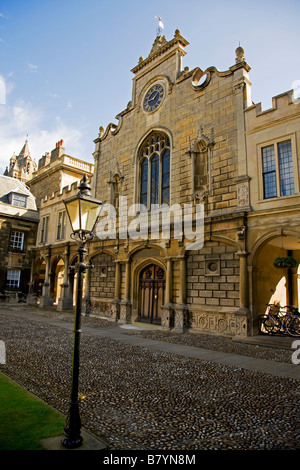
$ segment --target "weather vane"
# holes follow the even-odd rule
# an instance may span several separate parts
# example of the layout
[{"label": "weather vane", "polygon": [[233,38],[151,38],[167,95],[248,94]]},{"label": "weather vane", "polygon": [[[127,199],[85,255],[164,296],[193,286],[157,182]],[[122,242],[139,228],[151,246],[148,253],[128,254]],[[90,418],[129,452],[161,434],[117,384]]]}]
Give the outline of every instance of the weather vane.
[{"label": "weather vane", "polygon": [[163,28],[164,30],[164,25],[160,16],[159,17],[155,17],[157,20],[158,18],[158,24],[157,33],[156,31],[157,36],[160,36],[162,32]]}]

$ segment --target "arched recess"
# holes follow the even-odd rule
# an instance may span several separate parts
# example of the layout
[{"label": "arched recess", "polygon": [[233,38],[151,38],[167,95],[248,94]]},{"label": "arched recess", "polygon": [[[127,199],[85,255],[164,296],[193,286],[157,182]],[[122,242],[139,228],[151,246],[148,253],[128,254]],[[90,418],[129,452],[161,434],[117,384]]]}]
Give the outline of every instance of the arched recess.
[{"label": "arched recess", "polygon": [[133,320],[138,319],[139,315],[140,295],[140,277],[142,272],[147,266],[152,264],[157,266],[166,272],[166,266],[164,260],[166,255],[165,250],[158,246],[154,244],[149,244],[147,248],[139,246],[132,250],[129,254],[128,261],[131,267],[130,272],[130,297],[132,304],[132,316]]},{"label": "arched recess", "polygon": [[140,321],[157,324],[160,324],[161,320],[161,308],[164,304],[164,297],[166,278],[166,266],[159,254],[159,250],[157,250],[157,257],[153,250],[144,252],[143,250],[138,253],[142,258],[138,258],[133,257],[132,266],[133,264],[132,281],[132,295],[133,317]]},{"label": "arched recess", "polygon": [[35,271],[33,277],[33,291],[39,298],[42,294],[42,288],[45,280],[46,266],[46,260],[42,257],[41,257],[36,260],[35,267]]},{"label": "arched recess", "polygon": [[[281,232],[275,231],[268,232],[257,240],[252,249],[249,258],[250,269],[252,274],[251,279],[251,296],[254,324],[254,329],[256,326],[256,318],[267,311],[267,304],[293,305],[299,308],[299,290],[298,273],[300,262],[300,234],[289,230],[282,230]],[[273,262],[278,257],[292,256],[298,264],[292,268],[275,268]]]},{"label": "arched recess", "polygon": [[150,263],[140,271],[139,280],[139,298],[138,317],[140,321],[157,324],[161,324],[162,312],[162,307],[164,304],[164,298],[166,279],[166,274],[164,269],[157,263]]},{"label": "arched recess", "polygon": [[49,275],[50,279],[50,295],[53,299],[54,303],[56,304],[61,296],[61,285],[63,284],[64,280],[65,263],[63,258],[60,256],[56,256],[53,260],[51,264],[51,267]]}]

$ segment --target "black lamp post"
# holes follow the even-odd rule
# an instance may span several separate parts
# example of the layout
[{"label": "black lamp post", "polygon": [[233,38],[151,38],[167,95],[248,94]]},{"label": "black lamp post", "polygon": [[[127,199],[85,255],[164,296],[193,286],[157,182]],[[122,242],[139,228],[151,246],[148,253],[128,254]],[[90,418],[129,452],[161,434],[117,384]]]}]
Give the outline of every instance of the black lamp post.
[{"label": "black lamp post", "polygon": [[93,266],[84,264],[84,257],[87,252],[85,246],[87,242],[93,238],[93,232],[101,210],[102,202],[92,197],[90,193],[91,188],[87,181],[87,177],[85,174],[79,187],[79,191],[76,196],[64,201],[71,225],[72,229],[71,238],[75,239],[79,244],[78,251],[78,262],[75,267],[78,275],[77,284],[75,313],[74,330],[72,376],[71,401],[69,410],[65,425],[65,437],[62,441],[63,446],[67,448],[76,448],[81,446],[83,440],[81,434],[81,423],[79,411],[78,389],[79,369],[79,359],[81,324],[83,280],[83,275],[87,269]]}]

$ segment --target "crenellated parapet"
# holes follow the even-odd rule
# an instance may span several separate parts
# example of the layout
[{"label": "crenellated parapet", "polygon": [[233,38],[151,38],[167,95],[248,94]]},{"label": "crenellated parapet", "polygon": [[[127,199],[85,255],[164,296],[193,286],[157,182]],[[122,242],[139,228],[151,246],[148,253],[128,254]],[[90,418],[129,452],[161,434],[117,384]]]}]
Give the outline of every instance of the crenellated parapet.
[{"label": "crenellated parapet", "polygon": [[63,187],[62,190],[60,190],[56,191],[44,196],[44,197],[41,201],[41,209],[45,208],[51,205],[56,204],[63,203],[63,201],[75,195],[76,195],[79,190],[80,181],[76,181],[71,184],[71,185]]},{"label": "crenellated parapet", "polygon": [[295,98],[294,94],[294,90],[289,90],[272,98],[272,107],[265,110],[262,109],[262,103],[260,102],[249,107],[245,109],[246,127],[247,131],[253,131],[257,129],[257,127],[264,126],[271,126],[275,124],[273,123],[282,119],[287,119],[294,116],[295,114],[299,114],[300,106],[299,108],[300,100]]}]

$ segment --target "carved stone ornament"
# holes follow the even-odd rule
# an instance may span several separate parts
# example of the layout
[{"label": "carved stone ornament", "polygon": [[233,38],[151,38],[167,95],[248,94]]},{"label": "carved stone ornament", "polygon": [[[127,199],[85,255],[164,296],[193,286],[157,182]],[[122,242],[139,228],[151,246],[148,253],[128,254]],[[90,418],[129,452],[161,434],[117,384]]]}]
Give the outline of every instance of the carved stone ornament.
[{"label": "carved stone ornament", "polygon": [[237,193],[238,205],[242,207],[249,206],[250,203],[249,198],[249,183],[247,182],[242,182],[237,185]]}]

